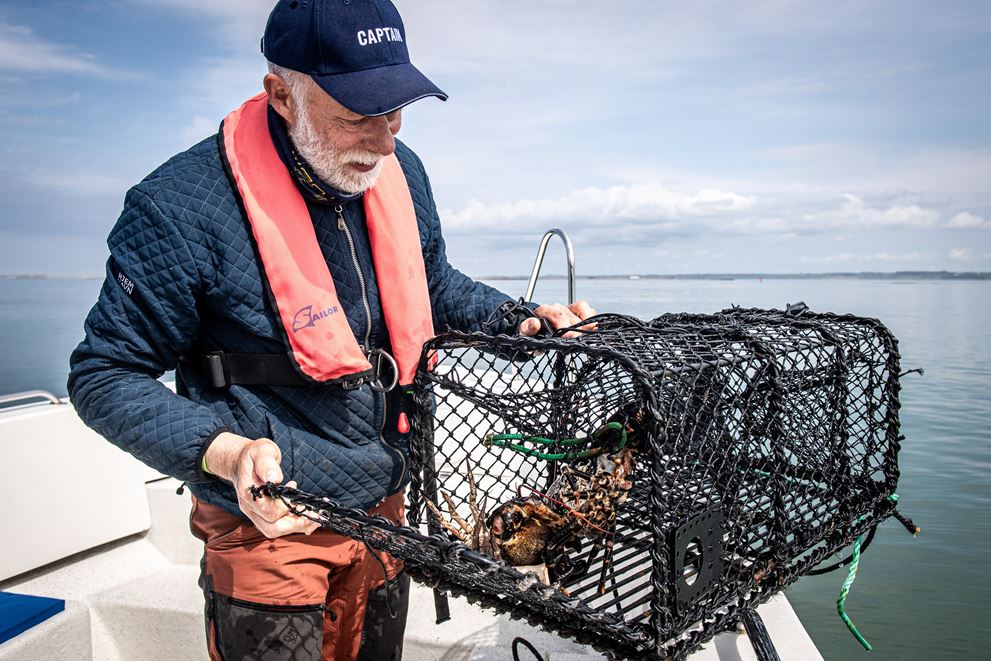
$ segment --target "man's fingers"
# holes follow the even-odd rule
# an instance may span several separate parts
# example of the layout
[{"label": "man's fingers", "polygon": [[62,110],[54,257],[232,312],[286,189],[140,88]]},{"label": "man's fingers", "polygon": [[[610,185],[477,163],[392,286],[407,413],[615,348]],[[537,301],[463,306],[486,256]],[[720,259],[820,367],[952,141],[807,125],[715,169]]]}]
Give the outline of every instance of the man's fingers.
[{"label": "man's fingers", "polygon": [[[577,325],[583,320],[595,315],[596,311],[585,301],[579,301],[566,307],[560,304],[544,305],[537,308],[535,314],[548,322],[552,329],[570,328]],[[527,336],[534,336],[539,332],[541,325],[538,319],[532,318],[524,321],[520,326],[520,334]],[[567,332],[564,337],[576,337],[579,333],[573,332]],[[586,330],[593,330],[595,325],[582,328]]]},{"label": "man's fingers", "polygon": [[[310,534],[320,526],[309,519],[292,514],[286,504],[281,499],[264,497],[255,499],[249,490],[254,486],[259,486],[267,482],[281,484],[285,477],[281,468],[281,450],[272,440],[263,438],[251,441],[249,446],[244,449],[239,460],[240,466],[235,484],[241,510],[267,538],[275,538],[294,533]],[[297,489],[297,481],[290,481],[285,486]]]},{"label": "man's fingers", "polygon": [[[566,328],[571,327],[579,323],[582,320],[568,309],[562,306],[560,310],[556,310],[552,320],[551,319],[552,326],[556,329]],[[564,334],[564,337],[576,337],[576,332],[569,332]]]},{"label": "man's fingers", "polygon": [[311,527],[312,521],[304,517],[288,514],[272,524],[270,533],[268,533],[268,537],[278,537],[295,533],[302,533]]},{"label": "man's fingers", "polygon": [[251,494],[247,493],[241,503],[241,508],[258,526],[259,520],[262,522],[272,523],[276,522],[289,514],[288,508],[281,500],[265,497],[256,500],[252,498]]},{"label": "man's fingers", "polygon": [[[579,301],[569,306],[569,309],[583,321],[596,315],[597,311],[588,304],[587,301]],[[583,325],[579,328],[584,331],[594,331],[597,327],[597,323],[592,323],[590,324]]]},{"label": "man's fingers", "polygon": [[255,449],[253,459],[253,467],[255,476],[259,484],[268,482],[279,484],[283,481],[284,477],[280,464],[281,458],[281,454],[277,447],[274,443],[270,442],[268,444],[260,445]]},{"label": "man's fingers", "polygon": [[284,478],[279,462],[273,458],[267,457],[255,463],[256,475],[265,482],[270,482],[274,484],[281,484]]},{"label": "man's fingers", "polygon": [[534,336],[539,332],[541,325],[539,319],[534,318],[530,318],[523,321],[520,326],[520,334],[526,336]]},{"label": "man's fingers", "polygon": [[289,514],[287,514],[276,521],[256,524],[259,530],[267,537],[271,539],[281,537],[286,535],[299,533],[309,535],[319,527],[319,524],[305,517]]},{"label": "man's fingers", "polygon": [[592,316],[595,316],[596,312],[588,303],[587,301],[578,301],[568,306],[568,309],[582,320],[586,319]]},{"label": "man's fingers", "polygon": [[564,306],[560,304],[554,304],[552,305],[544,305],[539,307],[534,311],[536,315],[548,321],[551,325],[555,329],[571,325],[570,320],[578,321],[574,314]]}]

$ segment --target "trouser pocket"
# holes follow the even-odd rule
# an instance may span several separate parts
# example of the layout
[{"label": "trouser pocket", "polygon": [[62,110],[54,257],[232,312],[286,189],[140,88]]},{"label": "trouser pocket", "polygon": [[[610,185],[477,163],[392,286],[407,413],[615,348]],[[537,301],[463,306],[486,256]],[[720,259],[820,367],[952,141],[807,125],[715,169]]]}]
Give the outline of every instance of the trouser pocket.
[{"label": "trouser pocket", "polygon": [[384,585],[369,592],[361,638],[359,661],[402,661],[403,642],[407,619],[410,591],[410,579],[406,573],[402,572],[390,581],[388,587]]},{"label": "trouser pocket", "polygon": [[224,661],[320,661],[323,638],[324,605],[274,606],[245,601],[221,594],[212,593],[212,617],[216,650]]}]

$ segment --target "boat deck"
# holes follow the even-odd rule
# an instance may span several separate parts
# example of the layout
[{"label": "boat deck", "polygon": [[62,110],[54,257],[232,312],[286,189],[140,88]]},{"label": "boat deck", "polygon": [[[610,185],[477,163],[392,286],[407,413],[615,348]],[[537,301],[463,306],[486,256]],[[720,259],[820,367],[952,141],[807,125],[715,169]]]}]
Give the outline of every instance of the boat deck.
[{"label": "boat deck", "polygon": [[[177,481],[155,474],[84,427],[70,406],[35,405],[0,411],[0,449],[8,459],[0,470],[0,477],[9,494],[0,525],[8,542],[0,559],[0,590],[65,599],[67,610],[0,645],[0,661],[49,661],[53,659],[170,661],[176,659],[206,659],[202,611],[203,599],[197,583],[201,545],[188,531],[189,495],[176,496]],[[451,599],[451,621],[435,625],[432,591],[413,585],[404,657],[407,661],[482,661],[511,659],[511,641],[521,635],[552,661],[573,661],[605,658],[590,648],[478,608],[461,599]],[[762,606],[760,612],[783,661],[822,659],[783,595]],[[695,661],[742,661],[756,659],[747,635],[724,632],[691,657]],[[53,465],[52,471],[25,471],[22,467]],[[521,649],[522,659],[533,655]]]}]

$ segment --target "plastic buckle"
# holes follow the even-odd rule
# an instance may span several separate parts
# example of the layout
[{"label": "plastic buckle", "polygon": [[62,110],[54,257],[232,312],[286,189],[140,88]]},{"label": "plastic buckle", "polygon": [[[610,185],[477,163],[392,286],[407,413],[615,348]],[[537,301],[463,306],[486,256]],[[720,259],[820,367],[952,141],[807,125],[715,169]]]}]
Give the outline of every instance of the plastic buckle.
[{"label": "plastic buckle", "polygon": [[230,384],[230,373],[225,353],[220,351],[205,353],[203,360],[204,373],[209,387],[220,389],[227,388]]}]

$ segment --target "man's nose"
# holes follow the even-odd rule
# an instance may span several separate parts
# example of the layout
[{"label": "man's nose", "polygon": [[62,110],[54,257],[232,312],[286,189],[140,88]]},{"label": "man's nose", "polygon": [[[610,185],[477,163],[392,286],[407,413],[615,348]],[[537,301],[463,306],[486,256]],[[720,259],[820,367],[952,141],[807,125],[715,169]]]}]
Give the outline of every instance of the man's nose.
[{"label": "man's nose", "polygon": [[373,125],[373,131],[369,138],[369,148],[375,152],[384,156],[391,155],[395,149],[395,136],[399,131],[401,124],[401,117],[398,111],[383,116],[377,117]]}]

